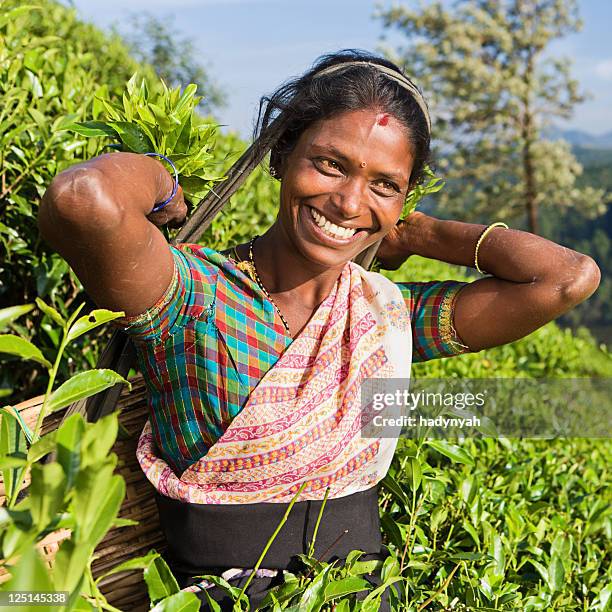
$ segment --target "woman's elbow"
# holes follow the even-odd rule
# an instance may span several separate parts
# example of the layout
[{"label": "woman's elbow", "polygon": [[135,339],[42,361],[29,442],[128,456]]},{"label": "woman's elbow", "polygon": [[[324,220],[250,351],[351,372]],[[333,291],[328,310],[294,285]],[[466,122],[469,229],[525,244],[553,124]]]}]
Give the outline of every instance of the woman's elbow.
[{"label": "woman's elbow", "polygon": [[76,166],[61,173],[54,178],[42,198],[38,214],[38,226],[43,239],[53,241],[53,238],[66,231],[77,231],[89,228],[95,228],[99,230],[106,228],[112,229],[120,224],[121,220],[120,210],[109,197],[102,173],[94,168],[85,168]]},{"label": "woman's elbow", "polygon": [[569,266],[569,274],[560,291],[560,295],[563,302],[570,307],[574,307],[589,298],[597,289],[601,280],[601,272],[599,267],[595,261],[590,257],[586,255],[580,254],[580,257]]}]

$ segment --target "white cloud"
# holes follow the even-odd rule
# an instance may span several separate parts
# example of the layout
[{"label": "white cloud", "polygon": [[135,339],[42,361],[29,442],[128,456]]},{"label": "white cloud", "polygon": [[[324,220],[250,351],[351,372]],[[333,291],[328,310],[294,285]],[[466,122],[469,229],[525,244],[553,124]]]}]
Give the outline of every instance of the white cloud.
[{"label": "white cloud", "polygon": [[602,60],[595,64],[594,69],[595,74],[604,80],[612,80],[612,58],[610,59]]}]

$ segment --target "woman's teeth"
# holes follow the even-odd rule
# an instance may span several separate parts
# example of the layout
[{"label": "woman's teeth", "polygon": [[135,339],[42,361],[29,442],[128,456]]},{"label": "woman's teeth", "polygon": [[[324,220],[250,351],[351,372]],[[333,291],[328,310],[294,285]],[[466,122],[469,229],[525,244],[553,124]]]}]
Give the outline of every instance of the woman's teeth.
[{"label": "woman's teeth", "polygon": [[335,238],[345,239],[351,237],[356,233],[356,229],[352,228],[347,228],[341,227],[333,223],[313,208],[310,208],[311,214],[316,224],[328,235]]}]

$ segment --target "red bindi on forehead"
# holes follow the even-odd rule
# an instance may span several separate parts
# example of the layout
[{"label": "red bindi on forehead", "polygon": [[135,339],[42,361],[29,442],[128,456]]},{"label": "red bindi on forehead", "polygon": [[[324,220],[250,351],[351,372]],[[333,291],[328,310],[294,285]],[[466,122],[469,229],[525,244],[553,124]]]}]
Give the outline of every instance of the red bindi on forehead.
[{"label": "red bindi on forehead", "polygon": [[389,115],[387,114],[382,114],[378,119],[377,121],[378,125],[385,126],[388,124],[389,120]]}]

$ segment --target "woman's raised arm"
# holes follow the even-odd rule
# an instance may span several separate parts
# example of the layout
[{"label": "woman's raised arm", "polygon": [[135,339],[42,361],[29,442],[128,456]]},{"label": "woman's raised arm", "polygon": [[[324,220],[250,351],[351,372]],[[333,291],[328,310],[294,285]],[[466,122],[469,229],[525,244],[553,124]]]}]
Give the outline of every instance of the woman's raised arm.
[{"label": "woman's raised arm", "polygon": [[[495,226],[485,236],[479,248],[478,257],[479,267],[492,276],[473,281],[459,292],[454,304],[454,324],[457,334],[473,352],[508,343],[523,337],[576,306],[594,293],[600,283],[600,271],[593,258],[528,232]],[[473,268],[475,245],[486,226],[449,220],[440,220],[418,212],[398,224],[390,237],[384,240],[377,255],[386,269],[395,269],[411,254]]]},{"label": "woman's raised arm", "polygon": [[184,220],[187,210],[180,187],[172,201],[161,210],[151,215],[155,203],[165,200],[172,193],[173,179],[160,162],[150,157],[131,153],[116,152],[103,155],[71,167],[56,176],[43,196],[38,215],[40,233],[44,240],[66,259],[97,306],[114,310],[123,310],[128,316],[141,313],[155,303],[169,285],[173,272],[173,258],[167,241],[156,225],[178,225]]}]

